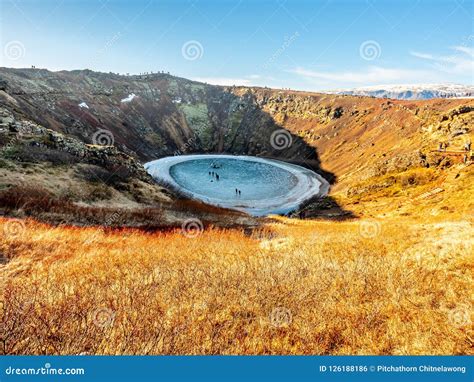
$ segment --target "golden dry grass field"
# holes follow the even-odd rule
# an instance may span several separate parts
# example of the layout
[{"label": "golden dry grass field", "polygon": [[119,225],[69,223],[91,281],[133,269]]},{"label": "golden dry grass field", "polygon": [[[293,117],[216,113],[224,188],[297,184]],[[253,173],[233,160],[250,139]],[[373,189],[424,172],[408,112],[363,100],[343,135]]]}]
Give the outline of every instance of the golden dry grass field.
[{"label": "golden dry grass field", "polygon": [[2,352],[8,354],[473,354],[474,334],[472,323],[473,287],[473,220],[457,218],[450,220],[438,218],[388,217],[384,219],[366,218],[343,222],[311,221],[279,218],[259,231],[249,234],[242,231],[213,229],[151,233],[131,229],[106,231],[95,228],[53,227],[30,220],[0,219],[0,252],[9,258],[2,266]]}]

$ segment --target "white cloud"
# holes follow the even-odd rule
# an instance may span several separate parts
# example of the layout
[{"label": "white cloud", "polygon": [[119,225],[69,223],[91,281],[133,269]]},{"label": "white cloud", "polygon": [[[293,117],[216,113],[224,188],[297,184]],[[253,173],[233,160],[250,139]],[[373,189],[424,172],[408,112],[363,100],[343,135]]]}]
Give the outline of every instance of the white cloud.
[{"label": "white cloud", "polygon": [[410,52],[411,55],[415,57],[423,59],[432,60],[434,59],[433,55],[424,53],[417,52],[413,51],[414,52]]},{"label": "white cloud", "polygon": [[464,46],[456,46],[452,48],[456,50],[457,51],[462,52],[474,58],[474,48],[472,48]]},{"label": "white cloud", "polygon": [[288,71],[303,78],[307,81],[315,85],[326,88],[349,87],[365,86],[387,84],[397,84],[408,83],[417,84],[425,82],[448,82],[454,78],[465,77],[465,76],[474,75],[474,48],[463,45],[451,47],[451,54],[447,55],[436,55],[431,53],[414,51],[410,52],[412,56],[429,63],[429,67],[425,69],[388,68],[377,66],[372,66],[358,70],[337,71],[319,70],[310,70],[302,67],[301,66]]},{"label": "white cloud", "polygon": [[[303,67],[298,67],[285,71],[294,74],[306,81],[313,91],[315,87],[322,89],[332,89],[366,86],[374,85],[435,83],[450,82],[457,79],[474,74],[474,48],[463,45],[451,47],[451,55],[437,55],[427,52],[411,51],[410,55],[428,63],[430,67],[413,69],[409,68],[372,66],[354,70],[345,70],[334,71],[326,69],[322,70],[313,70]],[[249,86],[268,86],[277,88],[283,86],[288,86],[280,83],[284,78],[276,79],[268,76],[256,74],[252,74],[240,77],[198,77],[193,80],[216,85],[230,86],[234,85]]]},{"label": "white cloud", "polygon": [[196,77],[192,79],[196,81],[204,82],[215,85],[228,86],[236,85],[237,86],[270,86],[275,79],[271,77],[267,76],[263,76],[258,74],[250,74],[240,78],[236,77]]},{"label": "white cloud", "polygon": [[210,84],[215,85],[229,86],[236,85],[248,86],[252,85],[251,80],[247,78],[239,78],[217,77],[194,77],[193,80]]},{"label": "white cloud", "polygon": [[416,51],[410,52],[412,56],[431,62],[431,67],[438,71],[454,74],[467,74],[470,72],[474,74],[474,49],[466,46],[455,46],[450,49],[455,52],[450,55],[434,55],[429,53],[417,52]]},{"label": "white cloud", "polygon": [[372,66],[366,69],[358,71],[329,72],[327,71],[315,71],[309,70],[299,67],[288,71],[313,82],[321,84],[341,83],[345,86],[358,85],[362,84],[366,85],[373,84],[391,83],[403,81],[418,81],[426,79],[430,76],[430,73],[424,71],[393,68],[384,68],[376,66]]}]

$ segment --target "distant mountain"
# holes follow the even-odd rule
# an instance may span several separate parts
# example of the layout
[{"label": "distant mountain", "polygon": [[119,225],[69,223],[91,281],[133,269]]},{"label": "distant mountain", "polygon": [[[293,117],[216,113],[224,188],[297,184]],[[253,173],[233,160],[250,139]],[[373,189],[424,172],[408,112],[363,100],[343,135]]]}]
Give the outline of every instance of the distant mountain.
[{"label": "distant mountain", "polygon": [[326,93],[335,94],[353,95],[366,96],[380,98],[386,98],[412,100],[417,100],[437,98],[474,98],[474,86],[454,84],[418,84],[416,85],[383,85],[363,87],[351,89],[329,91]]}]

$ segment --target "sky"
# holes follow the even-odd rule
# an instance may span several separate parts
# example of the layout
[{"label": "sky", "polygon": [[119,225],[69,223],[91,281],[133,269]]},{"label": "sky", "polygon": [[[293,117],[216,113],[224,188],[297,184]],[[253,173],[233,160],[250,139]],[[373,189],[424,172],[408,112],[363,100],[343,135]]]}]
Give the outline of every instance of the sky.
[{"label": "sky", "polygon": [[178,76],[221,85],[250,85],[303,90],[328,90],[388,84],[453,83],[474,85],[474,0],[323,0],[319,1],[273,0],[166,0],[0,0],[0,18],[1,66],[46,68],[52,70],[90,69],[104,72],[131,73],[166,71]]}]

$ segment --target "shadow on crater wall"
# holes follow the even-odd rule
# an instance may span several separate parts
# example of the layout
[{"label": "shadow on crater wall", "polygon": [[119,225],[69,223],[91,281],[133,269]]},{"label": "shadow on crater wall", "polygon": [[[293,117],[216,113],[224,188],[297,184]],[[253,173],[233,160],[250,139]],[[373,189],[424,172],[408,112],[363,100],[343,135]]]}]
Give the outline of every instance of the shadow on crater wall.
[{"label": "shadow on crater wall", "polygon": [[[143,163],[166,156],[202,153],[220,153],[240,155],[252,155],[285,161],[309,168],[323,176],[331,185],[337,181],[334,174],[324,170],[316,149],[297,136],[284,129],[267,113],[262,110],[251,92],[238,96],[220,87],[195,82],[163,74],[154,74],[150,76],[125,76],[87,71],[54,72],[25,69],[11,69],[1,68],[0,73],[4,91],[15,100],[14,113],[53,130],[74,136],[87,143],[94,143],[94,135],[99,129],[109,131],[113,138],[113,144],[130,155],[135,156]],[[131,92],[137,96],[129,103],[122,100]],[[87,103],[87,108],[78,106],[82,102]],[[341,215],[347,214],[341,210]]]},{"label": "shadow on crater wall", "polygon": [[[226,154],[258,156],[283,161],[304,167],[312,170],[324,177],[331,185],[336,183],[337,177],[332,173],[323,169],[318,153],[316,148],[309,145],[300,137],[290,132],[276,122],[270,114],[262,110],[257,104],[253,95],[249,93],[241,97],[214,87],[208,93],[208,106],[213,122],[213,140],[211,145],[206,145],[199,141],[189,152],[195,154]],[[337,219],[345,219],[355,217],[352,213],[343,209],[332,197],[326,196],[306,202],[296,214],[301,218],[310,218],[315,217]],[[240,118],[237,124],[236,113]]]}]

